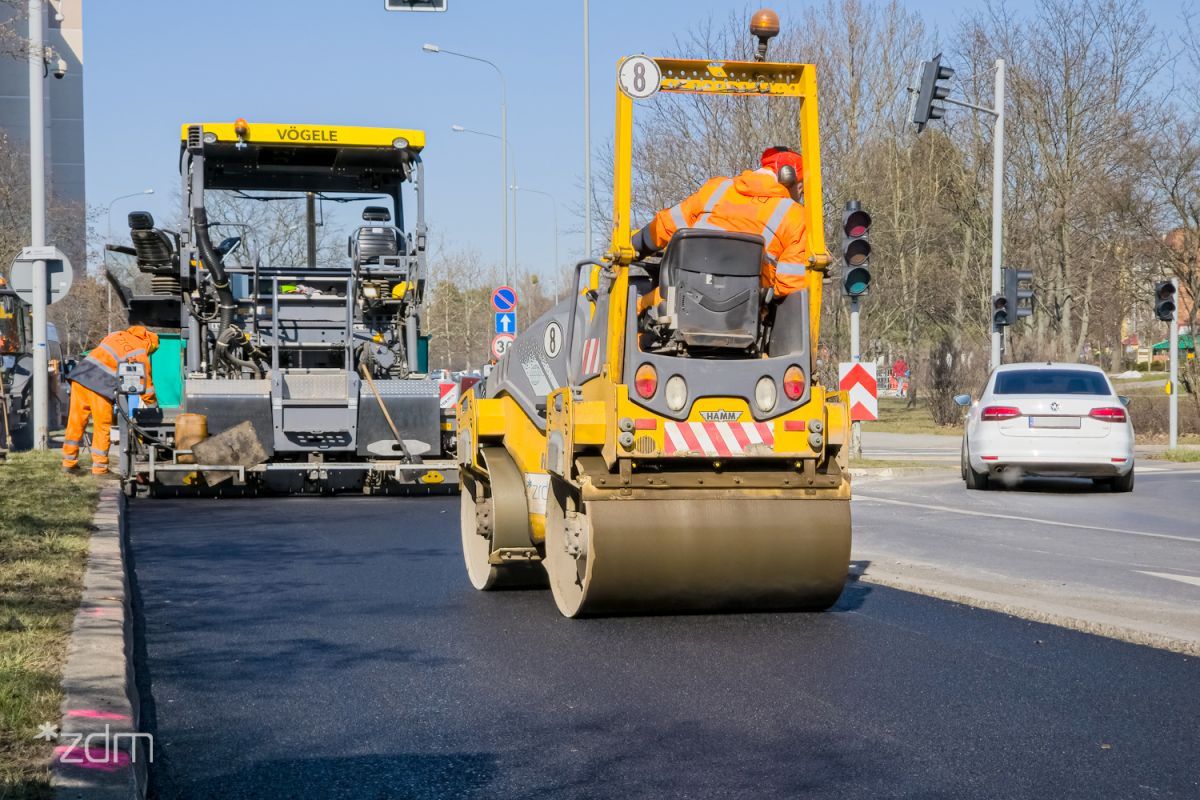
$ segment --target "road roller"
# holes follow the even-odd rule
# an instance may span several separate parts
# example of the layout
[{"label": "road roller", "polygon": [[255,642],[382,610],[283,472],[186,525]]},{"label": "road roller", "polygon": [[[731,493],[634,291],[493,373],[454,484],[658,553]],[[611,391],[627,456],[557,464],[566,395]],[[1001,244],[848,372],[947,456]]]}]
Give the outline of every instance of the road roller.
[{"label": "road roller", "polygon": [[[461,536],[468,577],[476,590],[548,586],[563,616],[755,610],[825,610],[837,601],[846,579],[851,549],[848,398],[814,379],[823,278],[832,262],[824,243],[815,69],[811,64],[768,62],[762,35],[758,60],[752,62],[630,57],[618,61],[612,239],[605,255],[576,265],[574,292],[518,337],[484,382],[460,400],[457,451],[461,480]],[[640,260],[633,246],[630,215],[634,107],[657,92],[799,101],[799,142],[804,160],[803,207],[810,239],[807,288],[778,301],[760,282],[764,238],[699,227],[678,229],[661,254]]]}]

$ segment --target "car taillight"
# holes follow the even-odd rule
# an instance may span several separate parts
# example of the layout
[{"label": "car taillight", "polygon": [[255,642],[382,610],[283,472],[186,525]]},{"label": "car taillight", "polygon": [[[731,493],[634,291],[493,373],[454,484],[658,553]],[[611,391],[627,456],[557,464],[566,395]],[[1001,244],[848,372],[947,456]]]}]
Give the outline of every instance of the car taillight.
[{"label": "car taillight", "polygon": [[800,399],[804,392],[805,388],[805,377],[803,372],[800,367],[794,365],[788,367],[784,373],[783,384],[784,391],[787,397],[794,401]]},{"label": "car taillight", "polygon": [[1089,413],[1089,417],[1103,421],[1117,423],[1122,423],[1126,422],[1127,416],[1124,408],[1120,407],[1104,407],[1092,409]]},{"label": "car taillight", "polygon": [[1012,419],[1021,416],[1020,410],[1016,407],[1002,406],[988,406],[983,409],[980,417],[981,421],[998,421]]},{"label": "car taillight", "polygon": [[635,374],[635,388],[638,394],[645,399],[649,399],[653,397],[657,388],[657,373],[654,367],[649,364],[644,364],[639,366]]}]

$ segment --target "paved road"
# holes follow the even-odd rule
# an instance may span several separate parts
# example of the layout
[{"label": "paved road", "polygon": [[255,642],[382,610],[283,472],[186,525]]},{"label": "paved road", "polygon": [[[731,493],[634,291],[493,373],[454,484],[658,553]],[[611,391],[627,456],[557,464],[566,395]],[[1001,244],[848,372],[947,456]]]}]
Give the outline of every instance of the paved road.
[{"label": "paved road", "polygon": [[912,585],[957,596],[983,598],[1006,610],[1031,609],[1054,619],[1069,617],[1091,623],[1090,629],[1112,632],[1119,628],[1135,633],[1134,640],[1154,641],[1160,636],[1191,643],[1195,653],[1200,649],[1200,466],[1144,461],[1139,463],[1135,492],[1125,495],[1099,490],[1086,480],[1027,480],[1012,488],[983,492],[966,492],[957,470],[937,470],[890,480],[859,479],[855,484],[855,557],[871,562],[867,576],[903,587]]},{"label": "paved road", "polygon": [[1200,791],[1200,660],[853,581],[833,613],[564,620],[546,592],[475,593],[464,579],[457,539],[455,498],[247,499],[133,502],[130,521],[138,634],[137,658],[146,723],[157,739],[153,788],[158,798],[913,797],[927,798],[1102,797],[1195,798]]}]

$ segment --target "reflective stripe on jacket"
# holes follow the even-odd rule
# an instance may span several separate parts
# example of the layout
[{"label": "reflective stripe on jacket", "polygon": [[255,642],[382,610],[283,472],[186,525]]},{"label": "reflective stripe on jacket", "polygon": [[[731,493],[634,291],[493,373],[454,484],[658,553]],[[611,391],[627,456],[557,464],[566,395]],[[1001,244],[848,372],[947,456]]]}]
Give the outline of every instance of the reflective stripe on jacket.
[{"label": "reflective stripe on jacket", "polygon": [[139,362],[143,365],[146,376],[146,390],[142,395],[143,402],[156,404],[156,398],[152,378],[149,354],[157,348],[158,340],[156,335],[141,326],[132,326],[129,330],[118,331],[108,335],[66,376],[72,381],[86,387],[110,400],[115,399],[118,385],[117,368],[119,363],[129,361]]},{"label": "reflective stripe on jacket", "polygon": [[774,287],[776,296],[781,297],[807,287],[807,266],[810,255],[805,215],[802,206],[792,200],[787,190],[773,175],[755,171],[746,171],[734,178],[717,177],[708,181],[695,193],[673,207],[659,211],[648,227],[650,240],[660,249],[666,246],[676,231],[682,228],[704,228],[762,235],[765,245],[765,255],[762,271],[762,285]]}]

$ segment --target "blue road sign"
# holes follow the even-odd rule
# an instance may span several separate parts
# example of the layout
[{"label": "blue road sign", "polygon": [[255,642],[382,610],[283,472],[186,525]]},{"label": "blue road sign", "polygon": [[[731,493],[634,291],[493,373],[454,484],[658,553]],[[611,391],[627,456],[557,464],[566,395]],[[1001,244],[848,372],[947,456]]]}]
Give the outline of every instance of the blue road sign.
[{"label": "blue road sign", "polygon": [[499,312],[495,313],[495,333],[504,333],[515,334],[517,329],[517,321],[515,312],[511,311],[507,312]]},{"label": "blue road sign", "polygon": [[495,289],[491,297],[491,301],[494,308],[497,312],[512,312],[517,304],[517,294],[513,288],[506,286],[500,286]]}]

